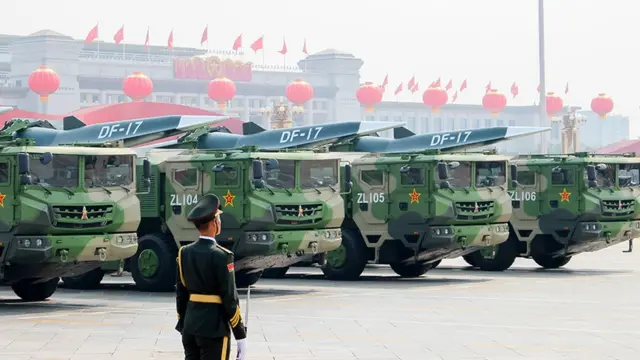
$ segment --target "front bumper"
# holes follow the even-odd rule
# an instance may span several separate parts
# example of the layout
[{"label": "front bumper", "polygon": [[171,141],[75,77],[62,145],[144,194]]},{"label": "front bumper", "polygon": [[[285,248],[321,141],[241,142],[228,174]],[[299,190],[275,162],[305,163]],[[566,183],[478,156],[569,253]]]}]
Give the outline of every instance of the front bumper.
[{"label": "front bumper", "polygon": [[102,262],[123,260],[136,254],[138,246],[136,233],[123,233],[121,234],[93,235],[56,235],[34,236],[17,236],[13,237],[7,247],[7,253],[4,260],[12,264],[65,263],[74,262]]},{"label": "front bumper", "polygon": [[632,221],[600,222],[583,222],[579,223],[576,229],[566,245],[568,253],[573,254],[595,251],[635,238],[640,237],[640,221]]},{"label": "front bumper", "polygon": [[254,256],[260,255],[263,256],[287,254],[296,254],[314,255],[318,253],[326,253],[339,247],[342,240],[342,236],[341,229],[335,229],[310,230],[280,231],[252,232],[245,233],[244,238],[235,248],[234,252],[237,257]]}]

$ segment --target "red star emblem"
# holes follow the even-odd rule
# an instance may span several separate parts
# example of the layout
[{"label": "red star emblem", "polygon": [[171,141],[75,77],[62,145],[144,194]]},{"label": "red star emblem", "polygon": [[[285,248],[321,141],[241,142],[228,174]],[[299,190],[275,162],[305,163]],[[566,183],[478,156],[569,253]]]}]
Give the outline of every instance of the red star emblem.
[{"label": "red star emblem", "polygon": [[622,205],[621,201],[619,201],[618,208],[618,210],[621,210],[622,209]]},{"label": "red star emblem", "polygon": [[563,190],[564,191],[558,194],[561,196],[561,202],[568,202],[570,201],[570,197],[571,193],[569,191],[568,193],[565,187]]},{"label": "red star emblem", "polygon": [[479,209],[477,202],[476,201],[474,208],[474,213],[478,213]]},{"label": "red star emblem", "polygon": [[229,272],[233,272],[234,270],[234,263],[231,263],[227,265],[228,270]]},{"label": "red star emblem", "polygon": [[7,196],[1,193],[0,194],[0,206],[4,208],[4,200],[6,197]]},{"label": "red star emblem", "polygon": [[411,193],[409,193],[410,199],[411,197],[411,202],[409,203],[419,203],[419,197],[422,195],[415,190],[415,187]]},{"label": "red star emblem", "polygon": [[225,201],[225,207],[229,206],[229,205],[233,207],[234,206],[233,202],[236,196],[231,193],[230,190],[228,190],[226,195],[223,197]]},{"label": "red star emblem", "polygon": [[81,220],[87,220],[88,218],[88,213],[86,207],[87,206],[83,206],[81,218]]}]

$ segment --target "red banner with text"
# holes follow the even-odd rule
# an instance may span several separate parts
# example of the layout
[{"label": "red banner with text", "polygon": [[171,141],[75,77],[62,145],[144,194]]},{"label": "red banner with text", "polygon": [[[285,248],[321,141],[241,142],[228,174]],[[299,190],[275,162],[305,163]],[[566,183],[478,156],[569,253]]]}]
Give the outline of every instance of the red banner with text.
[{"label": "red banner with text", "polygon": [[174,78],[179,79],[195,79],[212,80],[218,77],[225,77],[234,81],[249,82],[252,78],[252,63],[248,62],[236,61],[229,59],[223,60],[216,56],[211,56],[207,57],[194,57],[186,59],[173,59],[174,69]]}]

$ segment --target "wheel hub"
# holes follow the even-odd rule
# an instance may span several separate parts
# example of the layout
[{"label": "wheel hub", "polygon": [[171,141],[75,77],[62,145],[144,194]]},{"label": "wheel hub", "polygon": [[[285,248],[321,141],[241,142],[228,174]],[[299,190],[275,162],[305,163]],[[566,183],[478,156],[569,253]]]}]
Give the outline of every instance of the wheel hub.
[{"label": "wheel hub", "polygon": [[326,257],[326,261],[331,267],[335,268],[339,268],[343,267],[347,260],[347,253],[346,248],[341,244],[338,248],[329,252]]},{"label": "wheel hub", "polygon": [[153,277],[156,273],[159,267],[159,259],[157,255],[154,250],[148,249],[144,249],[140,254],[137,261],[138,268],[140,273],[145,277],[149,278]]}]

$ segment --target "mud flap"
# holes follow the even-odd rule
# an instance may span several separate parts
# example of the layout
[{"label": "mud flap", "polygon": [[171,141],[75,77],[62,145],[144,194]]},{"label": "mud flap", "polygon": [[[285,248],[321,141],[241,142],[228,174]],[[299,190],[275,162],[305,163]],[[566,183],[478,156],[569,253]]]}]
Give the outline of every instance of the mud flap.
[{"label": "mud flap", "polygon": [[621,252],[626,253],[631,253],[633,250],[633,239],[630,239],[628,242],[628,250],[624,250]]}]

